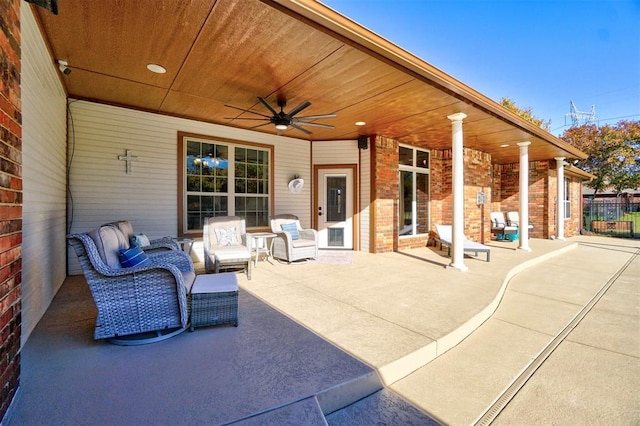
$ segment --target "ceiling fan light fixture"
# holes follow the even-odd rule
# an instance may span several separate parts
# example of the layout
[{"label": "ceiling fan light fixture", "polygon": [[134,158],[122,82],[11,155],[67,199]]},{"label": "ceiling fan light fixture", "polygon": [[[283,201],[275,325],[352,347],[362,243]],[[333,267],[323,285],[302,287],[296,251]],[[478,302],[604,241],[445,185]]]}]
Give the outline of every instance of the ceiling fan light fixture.
[{"label": "ceiling fan light fixture", "polygon": [[275,127],[277,130],[285,130],[289,127],[285,124],[279,124],[275,125]]}]

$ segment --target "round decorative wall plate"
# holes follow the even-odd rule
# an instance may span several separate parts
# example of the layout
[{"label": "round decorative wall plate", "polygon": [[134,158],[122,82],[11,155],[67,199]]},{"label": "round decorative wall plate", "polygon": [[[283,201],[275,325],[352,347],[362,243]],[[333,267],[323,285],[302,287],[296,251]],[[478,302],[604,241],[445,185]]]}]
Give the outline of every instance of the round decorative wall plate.
[{"label": "round decorative wall plate", "polygon": [[303,188],[304,182],[305,181],[301,178],[297,178],[293,179],[289,182],[288,187],[290,191],[291,192],[295,194],[300,193]]}]

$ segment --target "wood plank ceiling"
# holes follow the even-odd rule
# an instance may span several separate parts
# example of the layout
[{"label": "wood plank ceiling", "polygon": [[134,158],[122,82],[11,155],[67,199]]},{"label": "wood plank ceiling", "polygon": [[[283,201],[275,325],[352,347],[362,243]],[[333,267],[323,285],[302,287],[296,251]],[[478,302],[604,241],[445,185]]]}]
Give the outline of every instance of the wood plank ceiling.
[{"label": "wood plank ceiling", "polygon": [[[464,146],[490,153],[494,163],[514,163],[520,158],[516,142],[531,141],[529,156],[532,161],[557,157],[582,158],[582,153],[546,132],[536,128],[470,88],[313,0],[232,0],[198,1],[155,0],[152,7],[141,7],[140,3],[122,0],[58,0],[59,16],[34,6],[44,35],[55,59],[66,60],[72,73],[61,76],[69,96],[240,128],[251,128],[262,122],[242,119],[259,117],[224,106],[228,104],[268,114],[267,109],[256,100],[259,95],[275,107],[279,97],[287,100],[286,111],[306,100],[312,103],[301,115],[336,113],[337,118],[318,120],[318,123],[335,125],[334,129],[310,127],[311,136],[290,128],[281,135],[318,141],[355,139],[360,135],[381,135],[409,144],[430,149],[451,148],[451,124],[446,116],[461,111],[469,116],[464,120]],[[159,64],[168,69],[165,74],[151,73],[145,66],[150,63]],[[276,134],[277,130],[270,124],[254,130]],[[355,121],[366,121],[366,126],[356,127]]]}]

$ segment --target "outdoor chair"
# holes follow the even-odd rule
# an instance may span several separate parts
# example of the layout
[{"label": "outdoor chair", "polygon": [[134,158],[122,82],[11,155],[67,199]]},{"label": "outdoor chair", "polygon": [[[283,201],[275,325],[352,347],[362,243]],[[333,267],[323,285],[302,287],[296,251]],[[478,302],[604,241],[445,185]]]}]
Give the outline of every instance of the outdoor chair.
[{"label": "outdoor chair", "polygon": [[207,272],[212,271],[215,273],[219,273],[221,269],[237,268],[241,267],[245,270],[249,281],[251,278],[251,260],[252,256],[250,235],[246,233],[245,219],[235,216],[218,216],[205,218],[203,233],[203,240],[205,268]]},{"label": "outdoor chair", "polygon": [[74,249],[98,310],[94,334],[94,339],[107,339],[112,343],[123,345],[137,345],[155,342],[175,336],[185,330],[188,325],[188,312],[187,297],[196,276],[191,258],[185,253],[179,250],[175,250],[146,254],[139,248],[130,246],[123,234],[115,226],[102,226],[90,232],[68,235],[67,239]]},{"label": "outdoor chair", "polygon": [[505,218],[504,212],[490,212],[491,224],[491,233],[496,235],[497,240],[507,240],[512,241],[516,239],[518,235],[518,227],[516,226],[507,225]]},{"label": "outdoor chair", "polygon": [[272,232],[277,235],[273,240],[272,245],[272,257],[283,260],[289,263],[299,260],[308,259],[315,259],[318,255],[318,234],[316,230],[302,228],[297,216],[289,214],[273,215],[270,221]]},{"label": "outdoor chair", "polygon": [[[512,226],[519,227],[520,225],[519,212],[517,211],[510,211],[506,213],[507,225]],[[531,230],[534,228],[533,224],[529,223],[528,225],[528,229]]]},{"label": "outdoor chair", "polygon": [[[435,241],[440,244],[440,249],[441,251],[443,246],[448,247],[448,255],[449,257],[452,243],[452,225],[435,225],[437,236],[435,237]],[[486,261],[490,262],[490,247],[487,246],[468,239],[463,234],[463,252],[474,252],[477,258],[479,252],[483,252],[486,253]]]},{"label": "outdoor chair", "polygon": [[[142,243],[141,248],[147,253],[166,250],[180,250],[179,244],[169,236],[147,241],[149,242],[146,244]],[[119,220],[117,221],[108,223],[104,225],[116,226],[124,235],[128,240],[130,245],[136,245],[135,240],[139,240],[147,237],[142,234],[135,235],[131,222],[127,220]]]}]

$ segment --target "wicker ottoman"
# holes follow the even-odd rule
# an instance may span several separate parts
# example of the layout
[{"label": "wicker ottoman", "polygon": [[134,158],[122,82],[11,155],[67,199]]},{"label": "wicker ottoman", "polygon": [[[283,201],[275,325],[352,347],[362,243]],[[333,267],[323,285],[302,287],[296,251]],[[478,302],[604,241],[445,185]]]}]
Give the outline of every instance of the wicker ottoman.
[{"label": "wicker ottoman", "polygon": [[238,287],[236,273],[221,273],[217,274],[197,275],[191,291],[191,332],[196,327],[224,324],[229,324],[238,325]]}]

